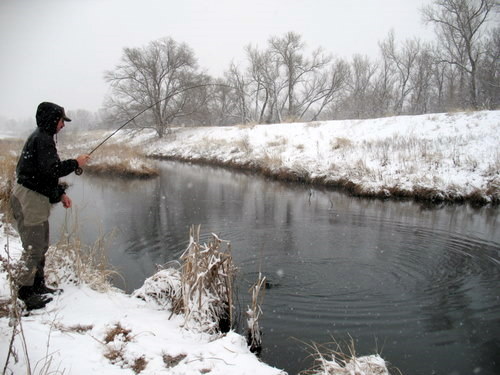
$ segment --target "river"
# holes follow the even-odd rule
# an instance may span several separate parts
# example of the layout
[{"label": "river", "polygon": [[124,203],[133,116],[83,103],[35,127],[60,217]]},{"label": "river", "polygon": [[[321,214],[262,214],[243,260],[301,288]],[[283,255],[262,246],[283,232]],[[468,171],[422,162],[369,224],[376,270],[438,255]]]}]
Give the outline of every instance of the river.
[{"label": "river", "polygon": [[309,345],[337,342],[345,352],[351,341],[358,355],[378,353],[404,374],[500,374],[500,251],[499,208],[473,208],[467,205],[429,206],[410,201],[388,201],[353,198],[341,193],[282,183],[257,176],[222,169],[175,162],[159,162],[161,176],[151,180],[130,180],[99,178],[87,176],[71,177],[69,194],[76,206],[69,215],[59,205],[51,216],[51,242],[58,238],[62,222],[70,216],[78,216],[81,238],[86,243],[92,243],[103,233],[114,231],[114,238],[109,247],[109,261],[123,276],[113,281],[128,292],[138,288],[155,270],[157,265],[178,259],[187,246],[190,225],[200,224],[205,240],[211,232],[231,242],[234,261],[238,268],[238,309],[244,312],[249,300],[248,289],[261,271],[269,281],[262,308],[263,345],[262,361],[283,369],[291,375],[312,366]]}]

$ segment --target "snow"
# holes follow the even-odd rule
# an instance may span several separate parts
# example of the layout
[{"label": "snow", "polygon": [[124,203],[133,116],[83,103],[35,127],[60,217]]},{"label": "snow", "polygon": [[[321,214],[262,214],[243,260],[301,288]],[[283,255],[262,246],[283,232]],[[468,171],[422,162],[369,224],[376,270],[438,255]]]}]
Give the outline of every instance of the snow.
[{"label": "snow", "polygon": [[[365,191],[386,191],[389,196],[391,186],[412,191],[417,187],[433,189],[450,196],[465,196],[479,190],[487,201],[497,196],[500,185],[500,111],[475,112],[392,117],[382,119],[222,127],[176,128],[166,137],[158,141],[151,131],[122,130],[108,142],[139,145],[148,155],[192,160],[201,159],[225,164],[260,167],[275,172],[285,169],[298,175],[330,181],[345,179],[357,184]],[[171,313],[168,303],[149,299],[147,291],[153,280],[148,279],[142,288],[130,295],[113,288],[98,292],[83,284],[62,283],[63,292],[44,308],[21,319],[32,373],[99,374],[133,374],[132,366],[146,363],[140,374],[284,374],[281,370],[266,365],[250,352],[243,337],[232,331],[225,335],[203,333],[186,329],[183,317]],[[7,247],[13,259],[18,258],[22,250],[20,240],[8,225],[2,224],[0,239],[0,254],[5,257]],[[28,373],[19,333],[14,343],[16,356],[10,357],[6,374]],[[9,317],[0,317],[0,364],[5,365],[12,330]],[[347,368],[339,368],[333,361],[327,361],[338,374],[371,363],[380,367],[379,373],[385,373],[383,360],[377,356],[368,356],[345,364]],[[8,299],[10,292],[5,271],[0,271],[0,300]],[[85,141],[87,146],[95,146],[105,134],[101,132]],[[120,332],[107,343],[107,335],[114,329]],[[174,276],[161,274],[157,276],[158,283]]]},{"label": "snow", "polygon": [[[86,285],[76,285],[66,282],[59,286],[65,291],[58,295],[43,309],[34,311],[22,318],[22,325],[32,372],[37,373],[43,368],[67,374],[134,374],[132,368],[138,359],[144,358],[147,367],[140,374],[198,374],[202,373],[219,374],[277,375],[284,373],[261,362],[248,348],[245,338],[233,331],[226,334],[210,334],[184,329],[185,318],[171,313],[170,309],[146,298],[138,298],[150,289],[152,280],[148,279],[143,288],[130,296],[114,288],[99,293]],[[0,322],[0,364],[5,365],[12,331],[9,317],[1,317]],[[6,374],[17,374],[26,373],[26,362],[19,333],[14,343],[18,361],[11,356]],[[3,232],[0,238],[1,254],[5,256],[6,244],[9,240],[9,253],[13,259],[17,259],[22,249],[19,238],[14,234],[7,235]],[[8,299],[10,293],[5,272],[0,272],[0,300]],[[105,338],[115,327],[120,327],[122,333],[109,340]],[[175,357],[181,359],[176,365]]]},{"label": "snow", "polygon": [[362,120],[352,120],[222,127],[174,128],[168,136],[158,140],[151,131],[144,131],[132,137],[130,129],[116,135],[115,142],[129,142],[141,146],[146,154],[157,157],[208,161],[224,165],[239,166],[265,170],[277,175],[284,171],[305,181],[320,181],[333,184],[347,181],[357,186],[361,195],[383,194],[388,197],[396,191],[414,195],[420,188],[435,191],[435,199],[461,200],[477,192],[487,202],[499,199],[500,177],[500,111],[467,112],[402,116]]}]

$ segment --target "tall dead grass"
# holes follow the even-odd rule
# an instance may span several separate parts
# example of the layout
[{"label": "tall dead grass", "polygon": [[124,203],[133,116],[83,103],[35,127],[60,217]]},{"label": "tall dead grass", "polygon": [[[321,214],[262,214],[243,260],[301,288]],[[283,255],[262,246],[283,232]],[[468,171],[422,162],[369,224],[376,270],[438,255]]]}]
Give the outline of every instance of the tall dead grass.
[{"label": "tall dead grass", "polygon": [[[147,157],[142,154],[138,148],[121,144],[104,144],[91,155],[91,160],[84,168],[84,172],[92,175],[101,176],[108,176],[132,178],[149,178],[158,176],[158,170]],[[61,150],[60,155],[70,159],[78,154],[91,152],[90,150],[79,148],[66,148]]]},{"label": "tall dead grass", "polygon": [[15,170],[18,158],[22,149],[23,141],[18,139],[0,139],[0,211],[5,212],[8,208],[8,204],[15,177]]},{"label": "tall dead grass", "polygon": [[200,243],[200,226],[192,226],[190,230],[190,241],[188,247],[181,257],[181,270],[182,299],[184,308],[185,327],[210,333],[223,332],[228,332],[233,324],[234,295],[233,282],[236,270],[232,258],[230,242],[219,239],[216,235],[212,233],[212,239],[207,243]]},{"label": "tall dead grass", "polygon": [[[314,358],[314,364],[312,368],[300,372],[299,375],[351,375],[355,374],[372,375],[390,375],[386,362],[379,354],[364,356],[358,356],[352,338],[346,349],[344,348],[336,341],[320,345],[313,343],[307,346],[312,350],[311,356]],[[394,369],[395,372],[401,374],[398,369]]]},{"label": "tall dead grass", "polygon": [[256,353],[260,353],[262,348],[262,332],[259,325],[259,319],[262,313],[261,306],[263,302],[264,294],[262,291],[267,279],[259,271],[259,276],[255,284],[250,288],[249,292],[251,293],[252,301],[251,306],[248,306],[246,311],[247,321],[247,343],[249,346],[251,352]]},{"label": "tall dead grass", "polygon": [[101,234],[94,243],[93,245],[86,245],[82,243],[79,233],[79,225],[78,216],[76,213],[71,222],[68,212],[66,217],[61,232],[61,236],[56,245],[50,247],[47,253],[45,269],[48,283],[55,285],[59,285],[64,282],[78,285],[85,284],[91,288],[98,291],[106,291],[112,288],[111,277],[119,274],[115,271],[111,269],[107,259],[107,253],[109,244],[113,237],[113,232],[105,235]]}]

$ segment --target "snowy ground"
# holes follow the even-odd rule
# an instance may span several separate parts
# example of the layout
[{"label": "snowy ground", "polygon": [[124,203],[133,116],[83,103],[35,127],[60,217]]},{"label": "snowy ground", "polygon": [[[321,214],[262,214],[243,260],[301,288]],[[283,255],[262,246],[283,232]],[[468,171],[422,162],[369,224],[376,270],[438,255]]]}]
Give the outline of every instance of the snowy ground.
[{"label": "snowy ground", "polygon": [[145,153],[152,156],[213,162],[217,164],[248,167],[278,176],[285,176],[289,178],[351,187],[357,194],[367,196],[414,196],[426,199],[458,201],[475,197],[486,203],[500,200],[500,110],[392,117],[376,119],[247,126],[190,128],[176,128],[162,140],[157,140],[151,131],[134,132],[129,130],[119,131],[112,141],[141,145]]},{"label": "snowy ground", "polygon": [[[249,351],[244,337],[234,332],[223,335],[211,335],[183,329],[184,318],[177,315],[170,317],[171,311],[113,289],[101,293],[83,285],[78,286],[67,283],[59,286],[65,290],[44,308],[22,318],[22,325],[32,374],[136,374],[133,369],[145,364],[141,374],[220,374],[276,375],[282,372],[259,361],[257,357]],[[22,346],[21,334],[14,340],[15,356],[11,356],[5,374],[27,374],[27,361]],[[4,367],[13,330],[8,317],[1,317],[0,322],[0,365]],[[0,254],[5,256],[7,238],[9,242],[9,253],[15,259],[21,253],[21,245],[18,237],[4,233],[4,225],[0,239]],[[5,272],[0,272],[0,300],[8,299],[10,293]],[[108,337],[113,330],[118,334]]]}]

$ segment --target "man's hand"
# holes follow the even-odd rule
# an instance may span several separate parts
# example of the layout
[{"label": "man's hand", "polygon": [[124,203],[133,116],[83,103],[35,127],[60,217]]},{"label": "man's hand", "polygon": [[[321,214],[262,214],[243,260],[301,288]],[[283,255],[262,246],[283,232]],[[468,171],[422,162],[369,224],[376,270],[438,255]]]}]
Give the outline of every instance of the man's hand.
[{"label": "man's hand", "polygon": [[76,159],[80,168],[84,166],[90,159],[90,155],[86,154],[81,154],[83,155],[79,155]]},{"label": "man's hand", "polygon": [[61,197],[61,201],[63,205],[64,208],[71,208],[72,204],[72,202],[70,198],[65,194],[64,193]]}]

